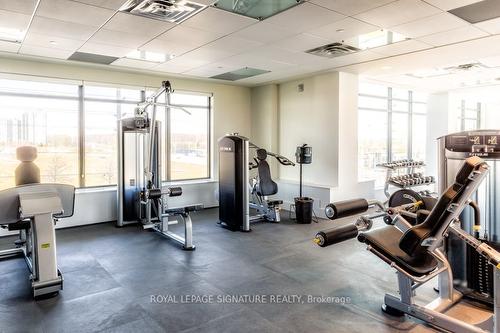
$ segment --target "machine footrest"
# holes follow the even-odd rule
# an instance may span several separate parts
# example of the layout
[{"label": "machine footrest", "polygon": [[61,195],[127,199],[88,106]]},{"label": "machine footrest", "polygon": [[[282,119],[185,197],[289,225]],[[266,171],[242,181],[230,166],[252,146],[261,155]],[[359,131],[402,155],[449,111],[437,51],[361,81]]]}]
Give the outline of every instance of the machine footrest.
[{"label": "machine footrest", "polygon": [[197,205],[184,206],[186,207],[169,208],[165,210],[165,214],[170,215],[180,215],[187,214],[190,212],[202,210],[205,207],[201,204],[195,204]]},{"label": "machine footrest", "polygon": [[268,206],[277,206],[283,204],[283,200],[268,200],[267,203]]}]

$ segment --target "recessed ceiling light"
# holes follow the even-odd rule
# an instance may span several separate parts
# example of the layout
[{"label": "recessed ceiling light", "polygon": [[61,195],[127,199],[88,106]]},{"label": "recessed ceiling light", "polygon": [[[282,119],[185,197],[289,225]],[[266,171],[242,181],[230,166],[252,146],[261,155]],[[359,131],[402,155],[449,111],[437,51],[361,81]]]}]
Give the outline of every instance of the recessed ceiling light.
[{"label": "recessed ceiling light", "polygon": [[49,44],[53,45],[57,45],[58,43],[55,41],[51,40],[50,42],[49,40]]},{"label": "recessed ceiling light", "polygon": [[146,61],[152,62],[161,63],[165,62],[173,58],[173,56],[168,54],[152,52],[143,50],[135,50],[126,55],[126,59],[127,58]]},{"label": "recessed ceiling light", "polygon": [[341,29],[337,29],[336,32],[340,33],[345,31],[345,29],[339,28]]}]

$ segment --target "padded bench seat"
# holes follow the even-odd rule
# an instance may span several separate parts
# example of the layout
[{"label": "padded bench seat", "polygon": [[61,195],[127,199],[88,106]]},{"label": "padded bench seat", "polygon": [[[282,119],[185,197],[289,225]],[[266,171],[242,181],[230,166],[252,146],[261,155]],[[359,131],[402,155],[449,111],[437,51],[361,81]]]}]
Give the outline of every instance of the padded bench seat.
[{"label": "padded bench seat", "polygon": [[426,252],[416,256],[410,256],[403,251],[399,245],[400,240],[404,234],[399,229],[391,225],[389,225],[363,233],[358,236],[359,241],[371,246],[377,251],[411,275],[419,277],[427,274],[433,271],[437,266],[437,262],[431,255]]}]

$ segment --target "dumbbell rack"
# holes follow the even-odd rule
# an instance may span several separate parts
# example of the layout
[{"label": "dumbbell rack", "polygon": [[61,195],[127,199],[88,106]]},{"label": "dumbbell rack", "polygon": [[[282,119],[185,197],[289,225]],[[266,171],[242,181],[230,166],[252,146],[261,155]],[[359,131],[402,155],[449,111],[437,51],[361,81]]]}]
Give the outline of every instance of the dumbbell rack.
[{"label": "dumbbell rack", "polygon": [[[427,186],[435,183],[435,178],[432,176],[426,176],[421,172],[415,172],[425,167],[425,163],[423,161],[407,160],[399,160],[386,163],[378,164],[377,167],[385,168],[387,170],[386,179],[384,186],[384,193],[388,199],[391,195],[389,189],[391,185],[400,189],[407,189],[419,186]],[[394,176],[394,173],[407,169],[404,174]]]}]

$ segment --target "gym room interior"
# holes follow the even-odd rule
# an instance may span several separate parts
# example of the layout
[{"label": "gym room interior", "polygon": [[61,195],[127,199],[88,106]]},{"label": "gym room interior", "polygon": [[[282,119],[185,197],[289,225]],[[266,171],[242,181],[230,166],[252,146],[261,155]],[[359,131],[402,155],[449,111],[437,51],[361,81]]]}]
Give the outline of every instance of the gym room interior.
[{"label": "gym room interior", "polygon": [[500,0],[0,0],[0,333],[27,332],[231,332],[500,332],[500,53]]}]

